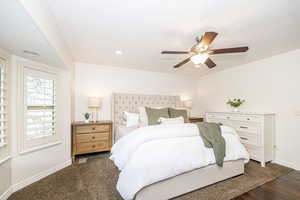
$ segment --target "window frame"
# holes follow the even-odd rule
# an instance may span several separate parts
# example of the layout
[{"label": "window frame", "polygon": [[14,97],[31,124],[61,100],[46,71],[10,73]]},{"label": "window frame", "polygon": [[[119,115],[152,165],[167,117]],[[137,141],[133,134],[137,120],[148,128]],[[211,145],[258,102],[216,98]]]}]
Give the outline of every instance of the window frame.
[{"label": "window frame", "polygon": [[55,134],[47,136],[41,137],[33,138],[28,141],[26,133],[27,127],[27,97],[26,92],[27,86],[27,75],[37,77],[54,80],[55,88],[54,94],[56,103],[55,102],[56,113],[57,115],[58,107],[58,99],[59,101],[58,91],[59,75],[58,71],[47,66],[34,62],[22,60],[20,61],[18,66],[19,70],[19,85],[18,83],[19,95],[18,110],[22,112],[18,119],[19,123],[19,153],[23,154],[34,151],[53,146],[62,143],[62,138],[61,134],[58,129],[58,119],[56,115],[54,132]]}]

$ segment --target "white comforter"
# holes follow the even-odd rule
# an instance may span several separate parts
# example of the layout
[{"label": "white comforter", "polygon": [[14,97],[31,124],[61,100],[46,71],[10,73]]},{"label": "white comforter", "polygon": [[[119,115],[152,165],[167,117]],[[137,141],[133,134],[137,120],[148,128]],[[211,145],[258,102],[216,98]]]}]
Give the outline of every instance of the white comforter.
[{"label": "white comforter", "polygon": [[[112,149],[112,154],[110,158],[121,171],[117,185],[117,189],[123,198],[127,200],[132,199],[139,190],[148,185],[180,174],[189,171],[215,163],[215,159],[213,149],[206,148],[199,134],[198,127],[194,124],[171,124],[169,125],[160,125],[143,127],[135,130],[129,134],[123,137],[115,143]],[[226,154],[225,161],[243,159],[247,162],[249,161],[249,156],[243,145],[240,142],[239,138],[233,129],[225,126],[221,126],[223,136],[226,142]]]}]

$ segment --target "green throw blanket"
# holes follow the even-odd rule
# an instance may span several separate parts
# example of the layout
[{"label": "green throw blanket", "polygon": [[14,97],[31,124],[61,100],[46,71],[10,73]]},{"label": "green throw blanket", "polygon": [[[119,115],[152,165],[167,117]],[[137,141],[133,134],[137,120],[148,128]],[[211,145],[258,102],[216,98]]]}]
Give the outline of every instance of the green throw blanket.
[{"label": "green throw blanket", "polygon": [[196,123],[199,129],[200,136],[202,137],[204,143],[207,148],[213,148],[214,153],[216,160],[217,165],[222,167],[223,165],[225,154],[225,141],[221,134],[221,129],[219,125],[220,124],[215,123],[201,122],[197,123]]}]

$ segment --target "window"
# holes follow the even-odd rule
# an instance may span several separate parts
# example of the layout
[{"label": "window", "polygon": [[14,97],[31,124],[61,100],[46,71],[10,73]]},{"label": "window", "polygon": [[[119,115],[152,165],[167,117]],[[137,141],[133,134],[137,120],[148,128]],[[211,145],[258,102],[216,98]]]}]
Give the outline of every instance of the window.
[{"label": "window", "polygon": [[26,129],[26,139],[28,140],[37,138],[50,136],[55,134],[55,125],[56,121],[55,112],[56,108],[55,101],[55,81],[51,79],[38,76],[26,75],[26,85],[25,90],[27,98],[26,109],[27,122]]},{"label": "window", "polygon": [[0,58],[0,148],[5,146],[7,143],[6,136],[7,138],[6,132],[7,126],[7,122],[6,103],[7,94],[6,87],[6,65],[5,60],[4,60]]},{"label": "window", "polygon": [[57,108],[57,87],[58,76],[56,71],[49,69],[44,66],[40,66],[30,62],[28,63],[22,63],[19,67],[20,73],[20,101],[20,109],[24,114],[19,116],[19,122],[21,126],[20,131],[20,153],[25,153],[57,144],[61,142],[61,137],[57,131],[57,114],[56,116]]}]

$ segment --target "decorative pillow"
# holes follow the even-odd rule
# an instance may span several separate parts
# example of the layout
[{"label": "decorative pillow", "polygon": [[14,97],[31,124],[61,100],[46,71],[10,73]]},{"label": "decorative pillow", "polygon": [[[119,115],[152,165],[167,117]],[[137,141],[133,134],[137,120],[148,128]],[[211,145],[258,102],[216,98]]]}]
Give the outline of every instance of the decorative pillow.
[{"label": "decorative pillow", "polygon": [[159,119],[158,121],[162,124],[182,124],[184,123],[184,119],[181,115],[180,117],[174,118],[161,118],[163,117],[159,118]]},{"label": "decorative pillow", "polygon": [[182,116],[184,118],[184,122],[186,123],[188,122],[188,118],[187,111],[186,109],[180,109],[168,108],[168,110],[170,118],[176,118]]},{"label": "decorative pillow", "polygon": [[139,114],[135,113],[131,113],[124,111],[124,119],[126,127],[133,127],[135,128],[139,126],[139,118],[140,118]]},{"label": "decorative pillow", "polygon": [[158,119],[162,117],[165,118],[169,118],[168,108],[157,109],[153,108],[145,107],[145,108],[147,115],[148,121],[148,125],[155,125],[159,124]]},{"label": "decorative pillow", "polygon": [[[139,126],[141,127],[148,126],[148,119],[145,107],[139,107],[138,110],[139,108],[140,122]],[[164,107],[150,107],[156,109],[160,109]]]}]

